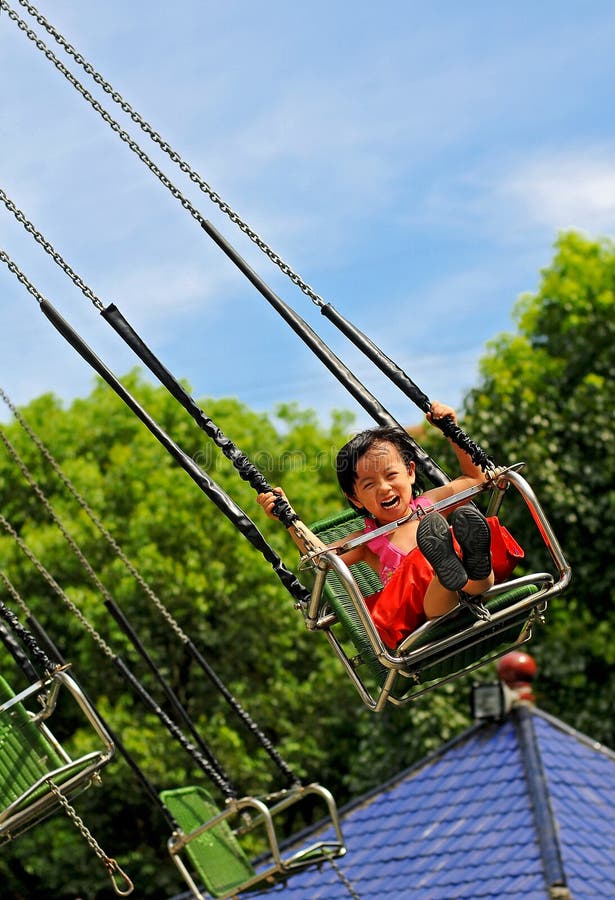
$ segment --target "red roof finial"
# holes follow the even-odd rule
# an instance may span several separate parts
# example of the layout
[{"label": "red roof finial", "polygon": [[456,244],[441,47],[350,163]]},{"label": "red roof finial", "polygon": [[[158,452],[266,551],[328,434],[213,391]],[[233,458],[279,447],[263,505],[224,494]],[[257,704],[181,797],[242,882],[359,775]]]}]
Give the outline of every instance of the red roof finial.
[{"label": "red roof finial", "polygon": [[520,700],[534,702],[535,698],[533,694],[531,684],[537,672],[536,662],[530,655],[522,651],[511,651],[500,658],[495,666],[499,677],[509,688],[515,692]]}]

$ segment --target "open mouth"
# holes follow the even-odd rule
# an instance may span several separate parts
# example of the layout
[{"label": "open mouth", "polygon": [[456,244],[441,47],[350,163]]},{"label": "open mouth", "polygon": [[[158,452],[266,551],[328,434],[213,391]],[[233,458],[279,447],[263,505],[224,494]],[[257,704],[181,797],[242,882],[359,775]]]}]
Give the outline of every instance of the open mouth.
[{"label": "open mouth", "polygon": [[395,507],[399,504],[399,498],[400,497],[396,496],[391,499],[386,501],[382,501],[381,504],[382,508],[387,509],[391,509]]}]

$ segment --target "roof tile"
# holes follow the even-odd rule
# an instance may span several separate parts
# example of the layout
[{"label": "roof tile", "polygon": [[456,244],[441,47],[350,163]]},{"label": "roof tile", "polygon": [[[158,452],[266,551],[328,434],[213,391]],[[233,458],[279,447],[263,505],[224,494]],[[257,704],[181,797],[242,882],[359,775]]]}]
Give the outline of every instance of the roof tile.
[{"label": "roof tile", "polygon": [[[337,863],[361,900],[375,900],[387,894],[412,896],[414,900],[497,900],[508,897],[543,898],[548,895],[519,736],[512,715],[502,722],[473,727],[445,747],[431,759],[403,773],[397,779],[342,811],[342,824],[349,853]],[[574,900],[615,895],[615,860],[611,860],[615,839],[615,817],[611,803],[615,792],[615,754],[595,744],[558,721],[533,709],[531,719],[557,832],[563,867]],[[326,868],[295,874],[283,890],[284,900],[348,900],[349,891],[340,878]]]}]

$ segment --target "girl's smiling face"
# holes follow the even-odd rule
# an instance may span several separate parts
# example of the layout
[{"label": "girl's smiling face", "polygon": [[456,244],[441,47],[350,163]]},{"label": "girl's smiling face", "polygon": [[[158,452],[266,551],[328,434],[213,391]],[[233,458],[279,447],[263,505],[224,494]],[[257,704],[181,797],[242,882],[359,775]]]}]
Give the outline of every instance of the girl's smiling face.
[{"label": "girl's smiling face", "polygon": [[415,462],[405,463],[396,447],[388,441],[382,441],[371,447],[357,462],[353,494],[348,497],[355,506],[365,508],[381,525],[394,521],[407,513],[412,499],[412,489],[415,479]]}]

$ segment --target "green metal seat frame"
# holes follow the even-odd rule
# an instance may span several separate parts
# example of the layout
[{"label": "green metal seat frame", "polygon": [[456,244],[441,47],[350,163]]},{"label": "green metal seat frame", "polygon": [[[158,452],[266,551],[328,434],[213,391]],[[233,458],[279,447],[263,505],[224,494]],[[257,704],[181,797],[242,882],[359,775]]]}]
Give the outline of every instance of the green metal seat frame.
[{"label": "green metal seat frame", "polygon": [[[88,787],[114,755],[114,745],[98,716],[74,679],[70,677],[64,668],[49,677],[35,683],[16,695],[4,678],[0,677],[0,844],[11,840],[58,808],[59,800],[50,785],[55,785],[67,800]],[[73,759],[54,737],[47,723],[56,708],[60,689],[78,705],[100,742],[100,748]]]},{"label": "green metal seat frame", "polygon": [[[202,786],[190,786],[162,791],[159,797],[179,826],[167,843],[172,858],[197,900],[206,900],[196,880],[195,876],[209,895],[220,900],[245,892],[263,890],[285,880],[294,872],[344,855],[346,851],[334,800],[329,791],[316,783],[261,798],[246,797],[228,801],[225,809],[220,811],[207,791]],[[274,820],[278,814],[312,795],[323,801],[335,833],[335,840],[314,843],[290,855],[282,854]],[[268,850],[263,859],[255,864],[248,857],[241,844],[241,838],[258,828],[264,834]],[[285,835],[284,844],[289,843],[289,837]]]},{"label": "green metal seat frame", "polygon": [[[342,556],[332,551],[318,555],[311,599],[304,612],[308,628],[324,632],[365,704],[376,712],[382,710],[387,702],[402,706],[442,683],[452,680],[489,662],[531,637],[533,624],[546,610],[548,599],[563,590],[570,580],[570,569],[536,496],[527,482],[513,467],[505,472],[495,489],[501,493],[510,483],[516,488],[527,505],[554,565],[554,573],[542,572],[524,576],[493,587],[482,595],[482,603],[492,616],[489,621],[478,619],[468,607],[461,604],[444,616],[426,623],[403,640],[394,651],[384,645],[372,621],[364,598],[383,588],[380,580],[370,567],[362,563],[346,566]],[[316,522],[310,529],[326,544],[330,544],[364,528],[363,519],[352,508]],[[343,644],[349,640],[357,654],[349,657]],[[370,687],[361,674],[362,669],[368,672],[375,687]],[[333,631],[339,624],[343,637]]]}]

